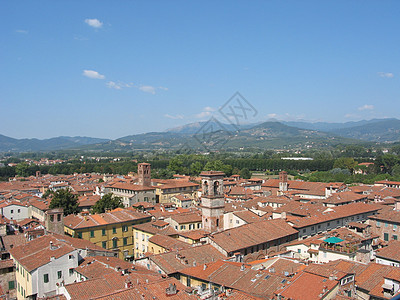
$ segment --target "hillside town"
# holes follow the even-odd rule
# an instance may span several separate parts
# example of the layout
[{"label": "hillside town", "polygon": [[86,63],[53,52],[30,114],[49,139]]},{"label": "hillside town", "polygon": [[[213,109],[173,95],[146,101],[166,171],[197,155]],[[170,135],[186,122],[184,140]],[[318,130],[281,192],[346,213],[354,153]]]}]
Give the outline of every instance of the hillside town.
[{"label": "hillside town", "polygon": [[[372,185],[350,185],[340,182],[321,183],[290,180],[286,171],[281,171],[278,178],[258,178],[244,179],[237,175],[226,177],[222,171],[202,171],[198,177],[176,174],[173,179],[154,179],[151,175],[151,164],[139,162],[137,171],[127,176],[106,174],[41,175],[10,178],[8,182],[0,182],[0,230],[1,252],[0,293],[3,299],[389,299],[400,294],[400,182],[382,180]],[[66,214],[62,207],[51,208],[51,192],[65,190],[78,198],[78,213]],[[96,214],[92,209],[106,194],[121,200],[122,206]]]}]

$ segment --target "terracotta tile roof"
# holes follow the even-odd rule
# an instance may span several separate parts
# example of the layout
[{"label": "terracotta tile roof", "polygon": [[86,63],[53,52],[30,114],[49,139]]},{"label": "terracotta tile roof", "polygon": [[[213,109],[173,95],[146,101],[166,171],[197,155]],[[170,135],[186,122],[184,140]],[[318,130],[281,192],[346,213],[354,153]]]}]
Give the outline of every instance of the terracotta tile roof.
[{"label": "terracotta tile roof", "polygon": [[154,234],[148,241],[170,251],[177,249],[185,249],[191,247],[191,245],[182,241],[179,240],[166,235]]},{"label": "terracotta tile roof", "polygon": [[71,237],[67,235],[60,235],[55,233],[51,233],[51,235],[55,237],[56,239],[69,245],[77,249],[86,249],[96,251],[104,252],[108,252],[112,253],[114,251],[108,250],[107,250],[91,242],[84,239],[76,238]]},{"label": "terracotta tile roof", "polygon": [[200,222],[202,221],[202,217],[199,213],[195,212],[189,212],[187,213],[183,213],[177,214],[170,216],[170,218],[179,224],[184,224],[191,223]]},{"label": "terracotta tile roof", "polygon": [[273,257],[271,258],[258,260],[250,262],[249,265],[254,269],[264,269],[270,273],[285,277],[294,275],[305,268],[305,265],[295,260],[286,258],[278,257]]},{"label": "terracotta tile roof", "polygon": [[8,251],[13,248],[16,247],[23,245],[24,245],[28,242],[27,241],[24,235],[24,234],[19,234],[15,235],[7,235],[0,238],[2,239],[6,250]]},{"label": "terracotta tile roof", "polygon": [[305,300],[314,299],[321,299],[333,290],[337,286],[339,282],[336,280],[330,280],[325,277],[318,275],[306,272],[302,272],[289,281],[292,282],[282,289],[277,289],[276,294],[280,295],[287,299]]},{"label": "terracotta tile roof", "polygon": [[106,185],[106,188],[116,188],[125,190],[136,191],[146,191],[155,190],[155,187],[139,185],[129,183],[121,182],[115,182],[117,183],[113,183]]},{"label": "terracotta tile roof", "polygon": [[86,258],[85,261],[75,269],[76,272],[82,275],[87,279],[93,279],[100,278],[105,274],[115,273],[116,272],[113,268],[108,268],[103,264],[95,260],[91,261],[92,260],[86,261]]},{"label": "terracotta tile roof", "polygon": [[176,182],[172,182],[159,186],[155,187],[158,189],[164,190],[167,189],[171,189],[187,187],[199,187],[199,184],[185,181],[174,181]]},{"label": "terracotta tile roof", "polygon": [[398,262],[400,262],[400,241],[399,241],[394,240],[389,242],[388,246],[385,247],[377,250],[376,252],[376,256],[382,258]]},{"label": "terracotta tile roof", "polygon": [[172,274],[191,266],[195,265],[199,265],[226,258],[216,249],[212,246],[207,244],[202,246],[190,247],[182,250],[169,252],[155,255],[148,257],[152,261],[167,274]]},{"label": "terracotta tile roof", "polygon": [[270,220],[247,224],[240,227],[230,229],[222,232],[216,233],[210,236],[211,240],[221,247],[223,249],[229,253],[238,251],[238,250],[261,244],[281,238],[293,235],[299,233],[282,219],[276,219],[274,220]]},{"label": "terracotta tile roof", "polygon": [[[27,271],[30,272],[50,262],[52,257],[56,258],[56,259],[69,253],[72,253],[75,249],[69,245],[63,242],[61,242],[54,237],[50,235],[46,235],[35,239],[23,245],[10,249],[10,253],[14,259],[24,266]],[[53,247],[50,246],[50,242],[52,242]]]},{"label": "terracotta tile roof", "polygon": [[225,286],[225,288],[231,288],[250,294],[251,296],[262,297],[269,299],[272,299],[274,295],[274,291],[280,287],[285,279],[280,276],[275,275],[263,270],[253,270],[250,266],[235,262],[223,261],[218,261],[216,262],[206,264],[206,268],[202,265],[185,269],[179,272],[181,273],[199,279],[206,282],[210,282]]},{"label": "terracotta tile roof", "polygon": [[161,228],[158,226],[154,226],[154,223],[156,222],[148,222],[146,223],[138,224],[133,226],[133,228],[139,230],[153,234],[175,235],[177,234],[177,231],[170,226],[164,227],[166,228]]},{"label": "terracotta tile roof", "polygon": [[77,215],[69,215],[64,218],[64,225],[72,229],[78,229],[94,227],[109,224],[114,224],[144,219],[149,219],[150,215],[127,209],[117,210],[101,214],[97,214],[85,216]]},{"label": "terracotta tile roof", "polygon": [[207,235],[207,234],[204,230],[200,229],[201,230],[193,230],[184,232],[180,232],[178,233],[179,235],[180,236],[194,240],[199,240]]},{"label": "terracotta tile roof", "polygon": [[65,288],[72,299],[80,299],[84,300],[89,299],[97,299],[105,295],[119,291],[124,290],[126,282],[131,282],[132,284],[141,285],[147,281],[152,282],[159,280],[162,277],[158,274],[152,273],[143,273],[134,271],[124,276],[119,273],[114,272],[112,273],[104,274],[100,277],[76,283],[65,285]]},{"label": "terracotta tile roof", "polygon": [[79,200],[79,206],[81,207],[90,206],[90,207],[92,206],[101,198],[100,195],[92,195],[90,196],[80,196],[78,200]]},{"label": "terracotta tile roof", "polygon": [[233,214],[247,223],[252,223],[260,221],[262,218],[256,214],[248,210],[241,210],[243,211],[239,211],[233,212]]},{"label": "terracotta tile roof", "polygon": [[[344,218],[366,213],[371,213],[376,212],[382,208],[377,205],[372,204],[360,203],[350,203],[352,204],[343,205],[332,208],[326,209],[325,211],[314,214],[307,217],[299,218],[295,220],[290,221],[294,228],[300,228],[313,225],[320,223],[327,222],[341,218]],[[284,211],[283,207],[280,208]]]},{"label": "terracotta tile roof", "polygon": [[390,223],[400,223],[400,212],[398,211],[390,210],[388,211],[382,212],[376,215],[370,216],[369,219],[375,220],[386,221]]},{"label": "terracotta tile roof", "polygon": [[[115,300],[131,300],[156,299],[161,300],[180,299],[184,300],[188,299],[199,299],[193,295],[188,295],[185,291],[186,287],[175,278],[163,278],[156,281],[147,283],[143,283],[140,285],[135,285],[130,288],[120,290],[109,294],[100,296],[92,299]],[[166,295],[166,289],[171,285],[176,285],[177,293],[173,295]]]},{"label": "terracotta tile roof", "polygon": [[6,259],[4,260],[0,260],[0,270],[6,268],[14,267],[14,261],[11,259]]},{"label": "terracotta tile roof", "polygon": [[329,204],[339,204],[352,202],[356,202],[360,201],[367,200],[367,195],[361,195],[357,193],[350,191],[346,191],[344,192],[340,192],[332,194],[332,195],[325,200],[321,201],[324,203]]}]

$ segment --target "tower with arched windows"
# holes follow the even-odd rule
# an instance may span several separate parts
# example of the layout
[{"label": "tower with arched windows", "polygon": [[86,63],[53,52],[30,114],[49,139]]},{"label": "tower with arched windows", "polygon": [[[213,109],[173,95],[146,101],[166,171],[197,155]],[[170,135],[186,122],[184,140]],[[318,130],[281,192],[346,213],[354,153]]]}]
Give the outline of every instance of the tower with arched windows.
[{"label": "tower with arched windows", "polygon": [[138,166],[138,184],[144,186],[151,186],[151,165],[148,163],[139,163]]},{"label": "tower with arched windows", "polygon": [[199,174],[202,178],[202,194],[201,201],[202,219],[202,223],[203,229],[207,232],[215,232],[223,229],[223,218],[225,203],[224,196],[223,179],[225,174],[223,172],[215,171],[206,171]]}]

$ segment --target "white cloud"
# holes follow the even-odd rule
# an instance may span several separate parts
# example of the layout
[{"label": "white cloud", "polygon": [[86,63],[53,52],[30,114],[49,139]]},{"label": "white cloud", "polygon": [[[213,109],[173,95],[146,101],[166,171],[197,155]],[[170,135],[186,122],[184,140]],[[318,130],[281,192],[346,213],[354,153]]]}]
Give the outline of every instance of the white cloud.
[{"label": "white cloud", "polygon": [[104,25],[103,24],[100,20],[96,19],[85,19],[85,23],[94,28],[100,28]]},{"label": "white cloud", "polygon": [[178,115],[172,116],[174,115],[165,114],[164,116],[167,118],[173,119],[175,120],[180,119],[184,119],[184,116],[182,115]]},{"label": "white cloud", "polygon": [[375,106],[366,104],[358,108],[359,111],[372,110],[375,108],[373,107]]},{"label": "white cloud", "polygon": [[276,118],[278,115],[275,113],[271,113],[266,116],[269,118]]},{"label": "white cloud", "polygon": [[160,87],[157,88],[163,90],[168,91],[168,89],[169,88],[165,87],[160,86]]},{"label": "white cloud", "polygon": [[389,72],[378,72],[378,74],[380,77],[387,78],[393,78],[394,76],[394,74]]},{"label": "white cloud", "polygon": [[101,74],[100,75],[97,71],[89,70],[84,70],[83,72],[83,76],[85,76],[89,78],[96,79],[105,79],[105,76]]},{"label": "white cloud", "polygon": [[118,82],[110,81],[106,83],[106,86],[110,88],[117,89],[119,90],[123,88],[129,88],[133,86],[133,84],[132,83],[128,83]]},{"label": "white cloud", "polygon": [[19,30],[15,30],[15,32],[22,34],[28,34],[29,33],[28,30],[27,30],[17,29]]},{"label": "white cloud", "polygon": [[156,88],[152,86],[140,86],[139,89],[144,92],[153,94],[153,96],[156,92]]},{"label": "white cloud", "polygon": [[216,109],[208,106],[206,107],[204,107],[202,112],[199,112],[201,113],[195,115],[197,119],[198,118],[203,118],[211,116],[212,114]]}]

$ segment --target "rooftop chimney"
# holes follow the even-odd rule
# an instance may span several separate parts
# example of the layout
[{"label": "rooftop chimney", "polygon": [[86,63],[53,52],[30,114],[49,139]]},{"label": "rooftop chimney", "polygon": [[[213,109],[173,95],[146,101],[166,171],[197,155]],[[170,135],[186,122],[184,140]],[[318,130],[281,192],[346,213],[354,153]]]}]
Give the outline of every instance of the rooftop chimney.
[{"label": "rooftop chimney", "polygon": [[177,293],[177,289],[175,283],[174,284],[170,283],[168,288],[166,288],[166,296],[170,296],[178,294]]}]

